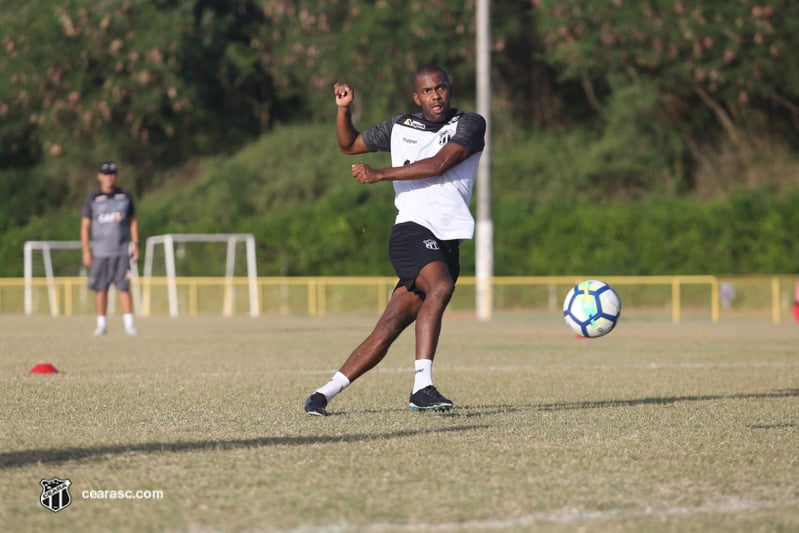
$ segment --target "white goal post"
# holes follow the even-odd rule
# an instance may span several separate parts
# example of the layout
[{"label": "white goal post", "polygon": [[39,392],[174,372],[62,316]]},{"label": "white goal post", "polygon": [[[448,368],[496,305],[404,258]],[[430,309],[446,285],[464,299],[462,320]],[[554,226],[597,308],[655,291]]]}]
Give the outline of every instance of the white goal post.
[{"label": "white goal post", "polygon": [[145,314],[149,314],[150,304],[150,292],[152,287],[153,259],[156,246],[163,246],[169,315],[175,317],[179,316],[176,266],[175,243],[210,242],[227,242],[227,248],[225,266],[225,281],[222,314],[230,317],[233,313],[233,279],[235,270],[236,244],[243,242],[246,247],[246,264],[249,294],[250,317],[258,317],[260,309],[258,295],[255,241],[253,234],[231,233],[233,234],[213,233],[211,234],[168,234],[148,237],[146,241],[145,257],[143,275],[143,283],[146,287],[143,300],[143,309]]},{"label": "white goal post", "polygon": [[[54,270],[52,255],[52,250],[82,250],[82,241],[26,241],[23,248],[24,262],[24,309],[25,315],[32,315],[33,309],[34,251],[41,251],[44,268],[44,275],[46,282],[50,315],[59,316],[59,308],[55,282],[56,274]],[[139,292],[133,289],[139,276],[136,262],[131,260],[132,292],[134,300],[134,312],[139,306]],[[76,271],[69,277],[86,276],[85,268],[82,264],[82,258],[78,253],[75,265]],[[63,274],[59,273],[59,277]]]}]

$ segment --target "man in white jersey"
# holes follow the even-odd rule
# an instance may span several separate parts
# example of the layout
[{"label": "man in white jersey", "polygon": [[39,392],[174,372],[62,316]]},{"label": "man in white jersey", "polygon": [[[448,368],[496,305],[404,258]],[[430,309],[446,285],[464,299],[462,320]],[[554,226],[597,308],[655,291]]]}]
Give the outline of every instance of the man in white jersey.
[{"label": "man in white jersey", "polygon": [[391,154],[392,167],[377,169],[363,163],[352,164],[352,176],[363,185],[391,180],[395,190],[395,205],[398,211],[389,243],[389,256],[399,279],[386,308],[372,332],[351,354],[329,382],[310,395],[304,405],[308,415],[326,416],[328,403],[355,380],[380,362],[394,341],[406,327],[415,322],[416,345],[414,382],[409,399],[409,409],[416,411],[441,411],[451,409],[454,404],[438,392],[432,381],[432,365],[440,335],[443,313],[450,300],[460,271],[459,248],[461,240],[473,238],[474,222],[469,206],[479,160],[485,144],[485,119],[480,115],[451,108],[451,87],[447,73],[438,65],[424,65],[413,74],[413,99],[422,112],[396,116],[360,133],[352,123],[350,107],[354,99],[354,89],[347,84],[336,83],[333,88],[337,107],[336,129],[340,151],[350,155],[388,150]]},{"label": "man in white jersey", "polygon": [[130,193],[116,185],[117,177],[117,166],[112,160],[101,163],[97,176],[100,188],[87,196],[81,210],[81,237],[83,253],[83,263],[90,269],[88,287],[96,293],[96,327],[94,331],[95,337],[107,334],[107,323],[106,316],[108,301],[108,289],[113,282],[118,292],[125,332],[129,335],[137,335],[138,332],[134,324],[130,291],[130,272],[131,260],[137,261],[139,252],[138,244],[139,238],[138,225],[134,203]]}]

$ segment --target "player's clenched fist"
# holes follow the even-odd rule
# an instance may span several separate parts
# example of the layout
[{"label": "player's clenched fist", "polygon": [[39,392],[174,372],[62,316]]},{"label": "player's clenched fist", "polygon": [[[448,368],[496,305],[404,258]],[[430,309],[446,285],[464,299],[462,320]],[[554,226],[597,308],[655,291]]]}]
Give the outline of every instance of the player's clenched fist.
[{"label": "player's clenched fist", "polygon": [[340,83],[336,83],[333,88],[337,106],[342,107],[348,107],[352,102],[354,98],[354,89],[347,84]]},{"label": "player's clenched fist", "polygon": [[370,166],[363,163],[359,163],[352,165],[352,175],[359,183],[366,184],[375,183],[379,181],[377,171]]}]

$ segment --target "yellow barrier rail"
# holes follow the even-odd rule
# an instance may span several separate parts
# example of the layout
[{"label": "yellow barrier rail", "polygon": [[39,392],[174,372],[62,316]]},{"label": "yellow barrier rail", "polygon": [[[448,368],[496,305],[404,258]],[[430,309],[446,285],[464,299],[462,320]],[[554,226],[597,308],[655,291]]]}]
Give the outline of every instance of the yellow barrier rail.
[{"label": "yellow barrier rail", "polygon": [[[624,315],[667,320],[677,323],[687,320],[708,320],[714,323],[733,317],[769,320],[776,324],[793,319],[792,312],[799,295],[799,275],[767,276],[706,276],[606,276],[601,279],[613,285],[621,297]],[[353,313],[380,314],[384,308],[396,282],[395,277],[262,277],[257,279],[258,301],[255,315],[290,314],[316,316]],[[25,309],[25,280],[21,278],[0,278],[0,313],[70,315],[90,315],[94,313],[94,294],[86,287],[86,277],[58,277],[49,282],[43,278],[34,279],[27,288],[31,309]],[[495,313],[559,313],[563,298],[570,287],[585,277],[563,276],[493,277],[491,283]],[[179,316],[253,314],[249,299],[251,295],[246,277],[227,279],[223,277],[181,277],[176,279]],[[135,280],[132,288],[136,313],[142,316],[169,315],[166,277]],[[455,312],[474,313],[477,280],[473,277],[461,277],[449,308]],[[111,298],[109,313],[113,315],[115,298]]]}]

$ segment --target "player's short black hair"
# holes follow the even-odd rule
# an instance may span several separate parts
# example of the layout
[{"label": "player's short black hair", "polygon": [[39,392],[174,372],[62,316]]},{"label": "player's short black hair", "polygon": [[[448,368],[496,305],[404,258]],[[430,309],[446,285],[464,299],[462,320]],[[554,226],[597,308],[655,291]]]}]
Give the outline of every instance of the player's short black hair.
[{"label": "player's short black hair", "polygon": [[424,74],[432,73],[436,72],[441,74],[449,85],[450,81],[447,72],[443,68],[436,64],[429,63],[421,66],[417,68],[415,72],[413,73],[411,81],[412,85],[412,89],[416,89],[416,83],[419,77]]}]

